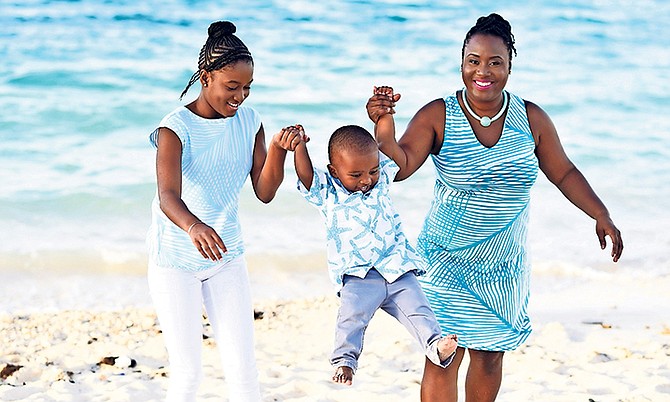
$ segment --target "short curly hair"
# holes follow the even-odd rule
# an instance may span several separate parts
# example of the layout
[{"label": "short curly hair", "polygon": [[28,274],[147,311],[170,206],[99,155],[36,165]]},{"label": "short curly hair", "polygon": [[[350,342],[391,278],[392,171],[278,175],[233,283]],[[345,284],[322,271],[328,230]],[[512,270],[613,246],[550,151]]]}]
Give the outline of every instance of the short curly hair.
[{"label": "short curly hair", "polygon": [[334,131],[329,140],[328,147],[328,153],[329,161],[332,163],[334,156],[346,150],[352,150],[358,152],[368,152],[374,149],[379,149],[376,141],[370,132],[364,128],[356,125],[347,125],[341,127]]}]

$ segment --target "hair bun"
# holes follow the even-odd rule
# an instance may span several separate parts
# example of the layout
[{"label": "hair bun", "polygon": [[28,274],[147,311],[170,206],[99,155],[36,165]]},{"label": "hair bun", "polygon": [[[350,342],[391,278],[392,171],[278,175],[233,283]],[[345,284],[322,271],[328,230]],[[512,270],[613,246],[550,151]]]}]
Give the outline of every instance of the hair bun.
[{"label": "hair bun", "polygon": [[211,37],[218,37],[230,35],[234,34],[236,31],[236,27],[232,22],[228,21],[218,21],[211,24],[208,30],[208,35]]}]

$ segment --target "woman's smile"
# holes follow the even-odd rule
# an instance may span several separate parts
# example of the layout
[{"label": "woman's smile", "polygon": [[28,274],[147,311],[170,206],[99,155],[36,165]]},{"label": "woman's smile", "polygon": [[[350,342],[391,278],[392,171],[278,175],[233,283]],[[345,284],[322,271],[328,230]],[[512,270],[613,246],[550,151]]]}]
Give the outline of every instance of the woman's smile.
[{"label": "woman's smile", "polygon": [[474,82],[475,86],[479,89],[487,89],[491,87],[493,83],[492,81],[487,81],[475,80]]}]

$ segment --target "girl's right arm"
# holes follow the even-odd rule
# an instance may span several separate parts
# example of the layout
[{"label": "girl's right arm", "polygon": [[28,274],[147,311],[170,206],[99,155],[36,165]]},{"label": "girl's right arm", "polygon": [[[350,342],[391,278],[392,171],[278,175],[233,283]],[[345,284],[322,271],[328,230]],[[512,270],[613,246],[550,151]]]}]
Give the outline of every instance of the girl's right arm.
[{"label": "girl's right arm", "polygon": [[157,140],[156,172],[157,174],[158,196],[161,209],[173,223],[188,233],[194,245],[205,259],[218,260],[222,258],[221,251],[226,252],[226,248],[223,242],[214,229],[203,223],[191,212],[181,198],[182,179],[181,162],[182,145],[177,135],[172,130],[160,127]]}]

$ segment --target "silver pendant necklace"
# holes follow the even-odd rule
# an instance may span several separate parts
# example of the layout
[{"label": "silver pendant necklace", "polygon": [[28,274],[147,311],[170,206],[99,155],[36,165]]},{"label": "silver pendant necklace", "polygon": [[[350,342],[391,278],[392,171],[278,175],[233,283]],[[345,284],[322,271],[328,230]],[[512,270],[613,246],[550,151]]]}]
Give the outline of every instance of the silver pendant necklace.
[{"label": "silver pendant necklace", "polygon": [[496,115],[492,117],[484,116],[481,117],[474,113],[467,101],[466,93],[466,89],[463,87],[462,94],[463,104],[470,115],[478,121],[483,127],[487,127],[502,116],[507,107],[508,100],[508,96],[506,91],[502,91],[503,97],[503,104],[501,108]]}]

